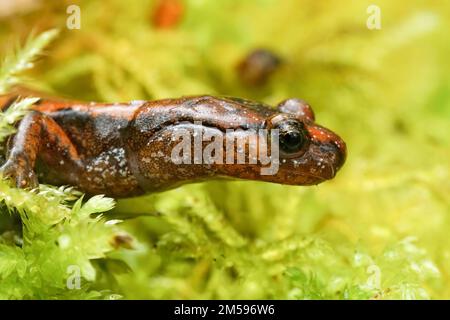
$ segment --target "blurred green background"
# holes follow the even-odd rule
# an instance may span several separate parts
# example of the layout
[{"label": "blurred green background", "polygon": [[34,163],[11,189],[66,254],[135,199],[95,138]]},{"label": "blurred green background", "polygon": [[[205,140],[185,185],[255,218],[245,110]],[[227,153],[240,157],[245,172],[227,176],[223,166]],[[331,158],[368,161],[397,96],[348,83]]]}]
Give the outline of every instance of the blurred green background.
[{"label": "blurred green background", "polygon": [[[317,122],[343,136],[349,150],[347,162],[335,179],[315,187],[295,187],[253,182],[212,182],[186,186],[167,192],[137,199],[121,200],[111,216],[127,217],[122,225],[135,239],[134,249],[113,251],[92,287],[117,293],[124,298],[209,299],[393,299],[450,298],[450,46],[448,35],[450,28],[450,3],[445,1],[412,1],[224,0],[171,0],[171,5],[179,16],[170,26],[155,26],[155,16],[163,2],[150,0],[66,1],[23,1],[0,2],[0,49],[3,53],[18,39],[23,39],[33,30],[40,31],[55,27],[61,28],[61,35],[47,50],[47,54],[29,75],[34,87],[77,99],[107,101],[165,98],[204,93],[236,96],[274,104],[290,96],[307,100],[315,109]],[[254,86],[243,83],[235,66],[258,47],[268,49],[282,59],[282,63],[264,85]],[[81,8],[81,30],[66,29],[67,6],[76,3]],[[381,30],[369,30],[366,25],[369,15],[366,10],[373,3],[381,8]],[[124,260],[129,267],[114,262]]]}]

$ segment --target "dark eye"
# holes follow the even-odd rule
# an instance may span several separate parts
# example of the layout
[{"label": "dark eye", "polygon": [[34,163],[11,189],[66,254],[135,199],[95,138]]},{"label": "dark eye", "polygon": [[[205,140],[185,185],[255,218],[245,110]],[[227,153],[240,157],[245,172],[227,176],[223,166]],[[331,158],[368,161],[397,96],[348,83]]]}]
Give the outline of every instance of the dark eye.
[{"label": "dark eye", "polygon": [[300,132],[296,131],[290,131],[280,136],[280,141],[282,149],[287,152],[290,153],[298,152],[303,146],[304,144],[304,137]]},{"label": "dark eye", "polygon": [[305,146],[308,141],[306,130],[301,122],[295,121],[290,120],[279,123],[276,128],[279,130],[279,137],[280,149],[283,153],[288,154],[295,154],[303,150]]}]

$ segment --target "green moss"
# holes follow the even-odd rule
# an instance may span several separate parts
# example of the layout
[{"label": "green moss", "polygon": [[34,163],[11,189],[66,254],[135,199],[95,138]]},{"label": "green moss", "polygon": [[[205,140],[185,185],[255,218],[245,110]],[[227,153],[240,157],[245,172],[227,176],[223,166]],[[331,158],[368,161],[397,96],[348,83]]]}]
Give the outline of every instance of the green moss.
[{"label": "green moss", "polygon": [[[347,163],[335,179],[315,187],[293,187],[251,182],[213,182],[186,186],[167,192],[137,199],[122,200],[108,216],[127,219],[120,226],[137,239],[132,250],[117,250],[109,244],[113,234],[123,232],[86,213],[108,210],[102,199],[93,200],[94,207],[80,213],[64,195],[48,197],[11,189],[6,183],[0,184],[0,193],[9,208],[16,207],[24,218],[24,246],[16,246],[9,230],[4,234],[0,255],[0,296],[14,298],[99,297],[115,293],[127,298],[184,298],[395,299],[450,298],[449,260],[450,198],[449,146],[450,74],[448,35],[450,6],[446,3],[428,4],[421,1],[377,1],[382,10],[382,30],[371,31],[366,28],[367,8],[371,1],[323,3],[312,0],[197,1],[187,0],[184,19],[176,29],[163,31],[154,29],[149,19],[155,1],[146,0],[127,2],[111,0],[105,10],[103,1],[81,1],[82,30],[63,32],[45,60],[32,71],[38,85],[80,99],[114,101],[162,98],[201,93],[232,95],[275,103],[287,97],[297,96],[308,100],[315,109],[318,122],[341,134],[350,149]],[[248,88],[241,84],[234,68],[243,55],[256,47],[267,47],[283,57],[284,65],[263,88]],[[70,290],[65,286],[67,265],[83,266],[82,290]],[[63,25],[66,17],[62,4],[47,13]],[[16,18],[33,26],[39,22],[39,14]],[[2,22],[10,33],[15,25]],[[79,246],[67,240],[66,235],[79,241]],[[61,251],[61,238],[68,247]]]}]

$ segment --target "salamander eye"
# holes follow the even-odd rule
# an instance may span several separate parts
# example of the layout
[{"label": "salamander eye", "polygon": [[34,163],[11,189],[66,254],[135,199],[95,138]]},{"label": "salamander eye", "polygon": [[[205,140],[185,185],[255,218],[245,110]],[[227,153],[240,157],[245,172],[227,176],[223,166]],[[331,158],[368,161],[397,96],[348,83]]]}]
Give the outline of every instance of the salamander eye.
[{"label": "salamander eye", "polygon": [[298,121],[289,119],[289,120],[282,121],[276,124],[274,128],[279,130],[279,144],[281,153],[287,156],[298,156],[305,148],[308,142],[308,135],[303,123]]}]

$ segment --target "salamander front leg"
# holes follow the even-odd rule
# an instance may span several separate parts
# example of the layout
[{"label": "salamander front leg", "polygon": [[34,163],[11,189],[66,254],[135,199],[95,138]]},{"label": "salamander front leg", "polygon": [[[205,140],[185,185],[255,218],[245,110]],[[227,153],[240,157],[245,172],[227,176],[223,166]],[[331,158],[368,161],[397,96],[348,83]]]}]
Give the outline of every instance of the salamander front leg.
[{"label": "salamander front leg", "polygon": [[42,151],[50,146],[55,150],[65,154],[71,159],[75,161],[79,160],[77,152],[70,140],[60,126],[51,118],[37,111],[32,111],[24,117],[20,123],[17,132],[8,145],[7,160],[4,165],[0,168],[0,173],[5,177],[10,177],[18,188],[34,188],[38,187],[38,180],[34,170],[37,159]]}]

